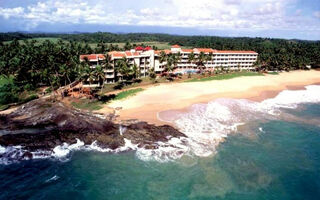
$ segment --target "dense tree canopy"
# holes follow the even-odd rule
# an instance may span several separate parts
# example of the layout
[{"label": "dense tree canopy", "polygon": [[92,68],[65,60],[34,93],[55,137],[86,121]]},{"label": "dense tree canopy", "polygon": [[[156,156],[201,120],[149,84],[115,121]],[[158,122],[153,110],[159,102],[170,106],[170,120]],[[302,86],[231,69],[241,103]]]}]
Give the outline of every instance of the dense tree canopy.
[{"label": "dense tree canopy", "polygon": [[0,49],[0,71],[1,75],[9,76],[13,76],[16,84],[30,88],[34,88],[43,85],[47,85],[57,87],[69,83],[77,77],[79,61],[79,55],[82,53],[87,53],[91,50],[86,48],[86,47],[80,44],[72,42],[64,42],[61,40],[55,43],[51,42],[47,40],[39,44],[35,40],[29,41],[27,40],[20,44],[17,40],[14,40],[7,44],[1,44]]}]

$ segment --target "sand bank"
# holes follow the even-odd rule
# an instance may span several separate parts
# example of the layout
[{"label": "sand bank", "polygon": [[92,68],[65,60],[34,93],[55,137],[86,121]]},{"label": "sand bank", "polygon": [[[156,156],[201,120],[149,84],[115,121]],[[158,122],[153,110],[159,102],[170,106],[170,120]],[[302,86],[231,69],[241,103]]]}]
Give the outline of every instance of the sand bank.
[{"label": "sand bank", "polygon": [[281,91],[287,89],[301,89],[303,86],[313,84],[320,83],[320,71],[311,70],[313,71],[300,71],[284,72],[277,75],[254,76],[246,77],[242,77],[226,80],[216,80],[204,82],[179,83],[163,84],[147,88],[135,96],[122,100],[112,102],[98,112],[105,113],[109,107],[123,107],[121,108],[119,120],[136,119],[155,124],[165,124],[165,122],[160,121],[157,116],[159,112],[167,110],[183,110],[195,103],[205,103],[218,98],[239,98],[250,99],[255,101],[259,101],[276,96]]}]

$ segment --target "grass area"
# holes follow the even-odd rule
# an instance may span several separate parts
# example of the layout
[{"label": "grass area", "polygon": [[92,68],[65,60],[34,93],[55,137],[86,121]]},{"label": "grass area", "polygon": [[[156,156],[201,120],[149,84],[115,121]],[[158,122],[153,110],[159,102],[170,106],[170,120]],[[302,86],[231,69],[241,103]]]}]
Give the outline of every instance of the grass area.
[{"label": "grass area", "polygon": [[277,72],[269,72],[266,74],[275,75],[279,75],[279,73]]},{"label": "grass area", "polygon": [[1,111],[5,110],[9,108],[9,105],[0,105],[0,111]]},{"label": "grass area", "polygon": [[196,78],[184,81],[187,82],[199,82],[215,80],[223,80],[230,79],[238,77],[247,76],[265,76],[261,73],[253,72],[237,72],[233,73],[225,74],[220,74],[213,76],[206,77],[200,78]]},{"label": "grass area", "polygon": [[[171,47],[171,45],[167,42],[162,42],[155,41],[151,42],[134,42],[130,44],[142,45],[141,44],[148,46],[155,46],[159,49],[170,49]],[[52,42],[56,42],[61,38],[47,37],[38,37],[40,38],[25,39],[29,41],[34,40],[38,41],[37,42],[38,45],[46,40],[48,40]],[[117,45],[121,48],[123,48],[125,44],[126,43],[105,43],[109,45],[111,44],[113,45]],[[97,47],[97,43],[89,43],[89,45],[91,48],[95,48]],[[13,42],[11,41],[6,41],[3,43],[7,44]],[[20,44],[21,43],[22,44],[25,40],[18,40]],[[181,47],[184,48],[190,48],[192,47],[183,46]],[[65,41],[64,39],[63,41]]]},{"label": "grass area", "polygon": [[143,89],[141,88],[135,88],[137,89],[133,89],[121,92],[115,95],[114,94],[112,95],[102,96],[101,99],[97,100],[95,100],[83,99],[72,102],[71,103],[72,106],[79,109],[84,110],[92,111],[97,110],[99,110],[103,108],[103,104],[108,102],[112,100],[119,100],[124,99],[130,96],[134,96],[137,93],[143,91]]},{"label": "grass area", "polygon": [[[142,44],[146,46],[155,46],[159,49],[170,49],[171,47],[171,45],[167,42],[160,42],[155,41],[151,42],[134,42],[130,44],[142,45],[140,44]],[[117,45],[121,48],[123,48],[125,44],[126,43],[105,43],[109,45],[111,44],[113,45]],[[91,48],[93,48],[97,47],[97,43],[91,43],[89,44]],[[182,47],[183,49],[187,48],[191,48],[193,47],[183,46]]]},{"label": "grass area", "polygon": [[[120,83],[105,84],[100,94],[103,94],[115,91],[116,90],[123,89],[127,89],[139,87],[155,84],[153,80],[152,80],[148,77],[143,77],[139,79],[142,81],[140,82],[138,82],[121,86],[120,87]],[[160,83],[164,83],[168,82],[165,77],[160,77],[156,80],[156,84]]]},{"label": "grass area", "polygon": [[[47,37],[38,37],[40,38],[25,39],[30,42],[30,41],[35,40],[37,41],[37,44],[39,44],[45,41],[46,40],[48,40],[52,42],[56,42],[61,38]],[[18,41],[21,45],[25,40],[18,40]],[[11,41],[5,41],[4,44],[7,44],[13,42]]]},{"label": "grass area", "polygon": [[119,100],[127,98],[127,97],[136,95],[137,93],[143,91],[143,89],[141,88],[135,88],[137,89],[133,89],[125,91],[119,93],[115,96],[114,100]]},{"label": "grass area", "polygon": [[92,101],[85,99],[83,99],[78,102],[73,102],[70,104],[76,108],[86,110],[92,111],[95,110],[100,110],[102,107],[102,102],[96,101],[97,100],[93,101]]}]

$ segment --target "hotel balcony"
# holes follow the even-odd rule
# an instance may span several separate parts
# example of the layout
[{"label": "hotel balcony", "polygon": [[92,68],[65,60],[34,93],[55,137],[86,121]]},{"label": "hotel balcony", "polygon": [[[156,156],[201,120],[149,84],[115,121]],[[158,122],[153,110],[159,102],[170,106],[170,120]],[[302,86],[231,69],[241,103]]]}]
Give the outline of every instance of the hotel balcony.
[{"label": "hotel balcony", "polygon": [[105,78],[114,78],[114,74],[107,74],[106,73]]},{"label": "hotel balcony", "polygon": [[108,69],[105,69],[104,72],[107,73],[113,73],[114,71],[114,69],[112,68]]}]

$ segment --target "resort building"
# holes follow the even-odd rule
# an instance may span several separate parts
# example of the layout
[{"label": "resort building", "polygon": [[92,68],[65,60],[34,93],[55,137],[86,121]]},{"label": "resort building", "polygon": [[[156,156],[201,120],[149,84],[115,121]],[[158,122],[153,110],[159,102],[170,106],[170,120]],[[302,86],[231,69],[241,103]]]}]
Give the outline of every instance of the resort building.
[{"label": "resort building", "polygon": [[[179,58],[173,73],[179,73],[183,74],[188,73],[195,73],[203,70],[206,71],[211,71],[224,69],[235,70],[255,70],[254,63],[257,61],[258,53],[251,51],[218,50],[207,48],[184,49],[177,45],[173,45],[169,51],[168,49],[162,50],[154,50],[149,47],[144,48],[139,46],[129,51],[113,51],[108,53],[111,59],[111,66],[109,69],[105,69],[106,78],[104,83],[112,83],[116,80],[122,80],[122,75],[115,72],[114,68],[117,67],[117,61],[125,58],[130,67],[136,65],[139,70],[141,78],[149,75],[148,74],[149,70],[153,68],[156,73],[161,74],[166,70],[167,62],[160,62],[163,52],[168,55],[171,54],[176,54]],[[88,60],[92,69],[104,61],[105,57],[103,54],[92,54],[88,55],[80,55],[80,61]],[[199,58],[205,54],[205,59],[203,59],[200,67]],[[189,55],[193,53],[193,57]],[[116,75],[118,79],[114,79]]]}]

